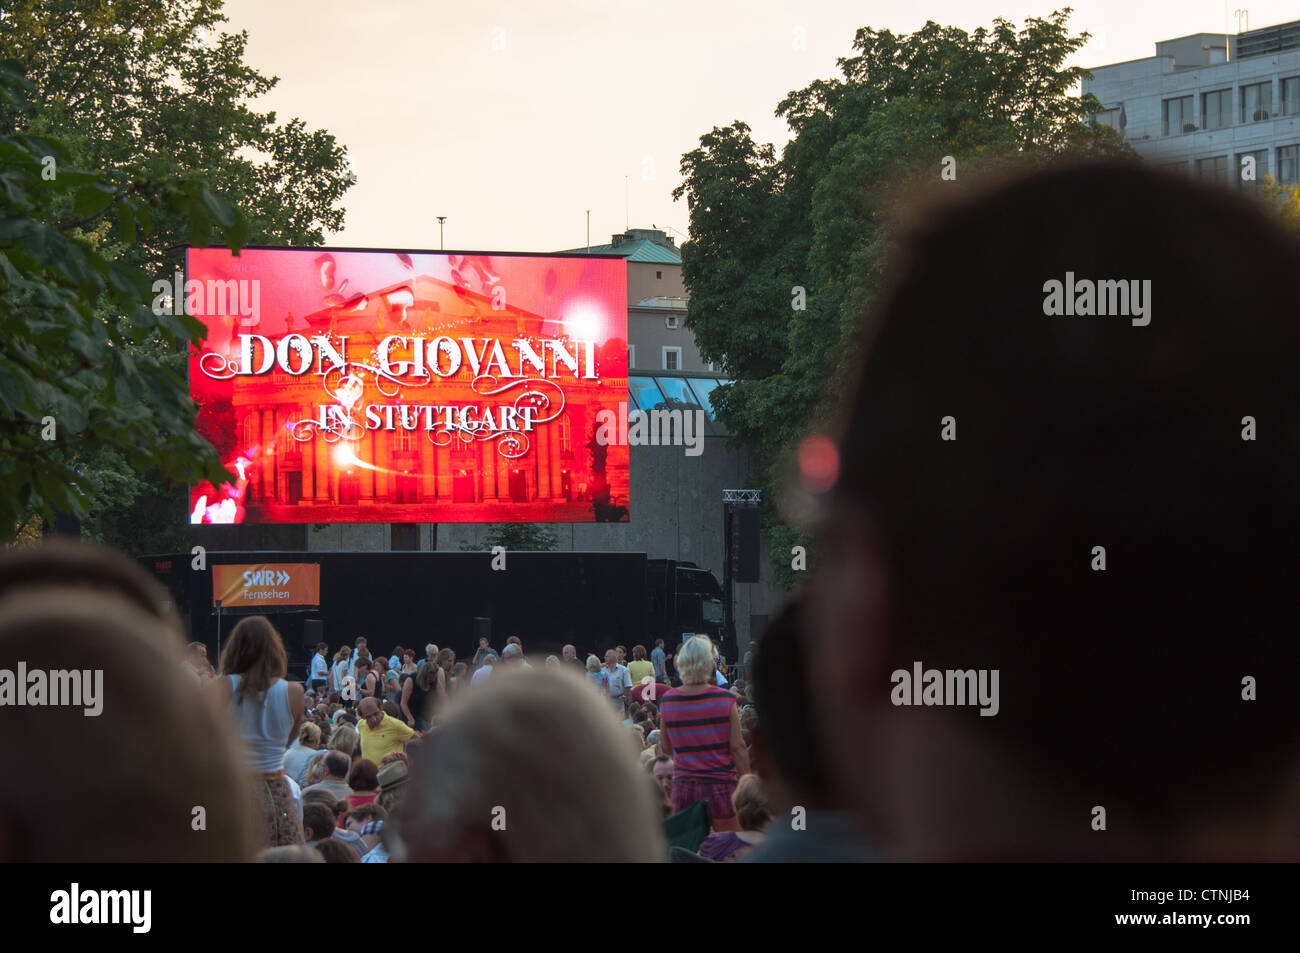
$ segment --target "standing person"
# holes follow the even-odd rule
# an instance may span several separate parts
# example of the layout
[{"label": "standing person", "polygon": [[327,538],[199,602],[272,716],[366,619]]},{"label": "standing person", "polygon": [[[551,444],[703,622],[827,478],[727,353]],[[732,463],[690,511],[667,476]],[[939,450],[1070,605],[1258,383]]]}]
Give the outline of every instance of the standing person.
[{"label": "standing person", "polygon": [[650,654],[650,659],[654,670],[654,674],[656,681],[666,684],[668,680],[666,664],[666,654],[664,648],[664,639],[659,638],[655,640],[655,647]]},{"label": "standing person", "polygon": [[562,649],[561,663],[567,668],[571,667],[580,672],[586,672],[586,667],[584,662],[577,657],[576,647],[572,644],[565,644]]},{"label": "standing person", "polygon": [[486,637],[480,637],[478,641],[478,646],[472,658],[472,666],[476,669],[484,664],[487,655],[494,651],[490,648],[489,641]]},{"label": "standing person", "polygon": [[389,669],[397,669],[401,667],[404,652],[403,647],[399,645],[394,648],[392,653],[388,660],[388,665]]},{"label": "standing person", "polygon": [[378,765],[388,753],[402,751],[406,742],[421,734],[397,719],[385,714],[377,701],[371,697],[361,700],[358,710],[361,718],[358,724],[361,757]]},{"label": "standing person", "polygon": [[647,652],[644,646],[639,644],[633,647],[632,656],[633,660],[626,665],[633,684],[638,686],[646,678],[654,679],[656,673],[652,662],[647,659]]},{"label": "standing person", "polygon": [[453,680],[455,661],[455,651],[449,648],[444,648],[439,651],[437,658],[437,663],[440,670],[438,692],[440,700],[444,701],[453,688]]},{"label": "standing person", "polygon": [[602,671],[604,675],[603,681],[606,692],[609,698],[614,701],[620,712],[624,711],[632,689],[632,682],[627,668],[618,662],[618,657],[616,649],[611,649],[606,652],[606,664]]},{"label": "standing person", "polygon": [[732,802],[738,776],[749,773],[749,763],[733,695],[712,684],[715,674],[713,649],[708,637],[696,637],[687,641],[677,656],[677,667],[683,686],[668,691],[659,702],[661,727],[659,745],[664,753],[674,758],[672,797],[674,811],[680,811],[700,800],[709,800],[716,831],[739,830]]},{"label": "standing person", "polygon": [[304,716],[304,691],[301,684],[287,682],[287,656],[279,633],[264,616],[249,616],[240,621],[233,630],[220,658],[221,676],[207,686],[222,707],[228,707],[236,719],[244,741],[263,848],[304,843],[298,807],[283,767],[284,753],[296,737]]},{"label": "standing person", "polygon": [[470,680],[472,686],[487,680],[491,675],[494,667],[498,661],[498,657],[495,652],[490,652],[484,658],[483,665],[475,671]]},{"label": "standing person", "polygon": [[408,675],[403,682],[399,706],[408,726],[420,731],[428,730],[431,703],[436,684],[436,668],[427,666],[412,675]]},{"label": "standing person", "polygon": [[349,647],[343,645],[335,656],[335,661],[330,673],[331,682],[329,691],[342,695],[345,685],[345,679],[350,673],[350,662],[352,651]]},{"label": "standing person", "polygon": [[585,668],[587,676],[596,687],[600,690],[602,694],[607,694],[605,687],[608,677],[607,671],[603,668],[599,659],[596,655],[592,654],[587,657]]},{"label": "standing person", "polygon": [[425,658],[420,663],[421,669],[427,665],[436,666],[436,660],[439,652],[439,648],[436,644],[430,643],[425,646]]},{"label": "standing person", "polygon": [[391,668],[385,673],[384,688],[384,696],[386,700],[400,706],[400,701],[402,694],[402,679],[397,670]]},{"label": "standing person", "polygon": [[312,657],[310,665],[310,686],[313,692],[319,693],[323,689],[329,689],[329,667],[327,659],[328,645],[322,641],[317,644],[315,653]]},{"label": "standing person", "polygon": [[357,699],[374,698],[378,693],[379,684],[377,676],[372,672],[369,658],[360,658],[355,664]]},{"label": "standing person", "polygon": [[350,660],[349,667],[349,672],[354,678],[356,677],[355,666],[357,661],[362,658],[369,659],[368,644],[367,639],[363,636],[358,636],[355,641],[355,649]]}]

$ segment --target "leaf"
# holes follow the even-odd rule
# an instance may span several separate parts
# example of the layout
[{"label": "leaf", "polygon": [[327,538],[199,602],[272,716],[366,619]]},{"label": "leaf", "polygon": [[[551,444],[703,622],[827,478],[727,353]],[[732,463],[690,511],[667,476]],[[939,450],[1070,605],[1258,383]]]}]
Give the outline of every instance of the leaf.
[{"label": "leaf", "polygon": [[201,191],[202,200],[212,215],[223,229],[233,227],[236,223],[236,215],[234,210],[227,201],[209,190],[206,186]]},{"label": "leaf", "polygon": [[82,187],[76,192],[73,202],[73,209],[77,216],[85,218],[98,214],[111,202],[117,190],[110,184],[100,181]]},{"label": "leaf", "polygon": [[134,244],[136,240],[136,224],[133,210],[126,202],[118,205],[118,218],[121,240],[127,244]]}]

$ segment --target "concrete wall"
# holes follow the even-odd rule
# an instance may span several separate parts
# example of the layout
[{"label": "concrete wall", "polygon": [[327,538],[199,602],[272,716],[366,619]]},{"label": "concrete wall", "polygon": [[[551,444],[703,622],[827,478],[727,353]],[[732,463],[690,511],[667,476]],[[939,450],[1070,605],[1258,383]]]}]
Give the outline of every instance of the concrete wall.
[{"label": "concrete wall", "polygon": [[[644,371],[662,371],[664,366],[663,346],[681,347],[681,359],[680,370],[708,372],[708,368],[702,360],[693,335],[685,326],[685,312],[662,309],[641,309],[629,308],[628,319],[629,344],[634,345],[634,369]],[[670,315],[676,315],[679,319],[677,328],[668,328],[664,319]]]},{"label": "concrete wall", "polygon": [[[646,298],[655,296],[688,297],[682,279],[680,265],[639,262],[628,262],[627,287],[629,306]],[[662,274],[662,278],[657,278],[656,274]]]},{"label": "concrete wall", "polygon": [[[681,447],[631,447],[631,512],[629,522],[616,524],[541,524],[557,536],[559,551],[598,551],[645,552],[650,558],[668,558],[692,562],[711,571],[722,583],[724,551],[722,489],[746,488],[748,467],[742,456],[731,450],[728,437],[708,437],[702,455],[689,458]],[[762,539],[760,561],[762,577],[759,583],[735,585],[735,613],[738,643],[742,654],[750,638],[750,615],[770,615],[783,598],[767,557],[768,542]],[[308,544],[311,551],[385,551],[389,549],[389,524],[335,524],[318,531],[307,528]],[[463,543],[486,549],[484,524],[438,524],[438,551],[459,551]],[[421,550],[432,549],[431,526],[421,526]]]}]

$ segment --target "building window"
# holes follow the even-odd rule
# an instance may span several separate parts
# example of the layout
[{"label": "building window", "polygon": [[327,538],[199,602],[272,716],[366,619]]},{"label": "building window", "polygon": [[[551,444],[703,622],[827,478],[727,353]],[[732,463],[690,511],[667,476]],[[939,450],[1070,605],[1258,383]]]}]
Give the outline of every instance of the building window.
[{"label": "building window", "polygon": [[1278,179],[1282,184],[1291,185],[1300,184],[1300,145],[1290,145],[1278,148],[1277,159]]},{"label": "building window", "polygon": [[[1262,184],[1262,180],[1268,172],[1268,150],[1264,149],[1238,154],[1234,171],[1235,176],[1240,187],[1247,190],[1258,190]],[[1246,178],[1247,172],[1253,172],[1253,178]]]},{"label": "building window", "polygon": [[1119,131],[1119,124],[1120,108],[1116,107],[1099,111],[1093,118],[1094,125],[1105,126]]},{"label": "building window", "polygon": [[1300,112],[1300,77],[1281,79],[1281,115],[1294,115]]},{"label": "building window", "polygon": [[570,419],[567,414],[560,418],[560,446],[562,453],[568,454],[572,454],[572,428]]},{"label": "building window", "polygon": [[1158,169],[1165,172],[1184,174],[1187,172],[1187,165],[1186,161],[1177,161],[1175,162],[1163,163],[1157,166]]},{"label": "building window", "polygon": [[682,347],[663,347],[663,369],[673,371],[682,369],[681,367]]},{"label": "building window", "polygon": [[1232,125],[1231,98],[1231,88],[1202,94],[1202,128],[1208,130],[1228,127]]},{"label": "building window", "polygon": [[1224,155],[1197,160],[1197,174],[1199,178],[1218,182],[1222,184],[1229,183],[1228,157]]},{"label": "building window", "polygon": [[635,345],[628,344],[628,364],[629,370],[633,369],[636,365],[635,360]]},{"label": "building window", "polygon": [[1272,118],[1272,85],[1271,81],[1241,87],[1241,121],[1245,123],[1262,121]]},{"label": "building window", "polygon": [[662,271],[656,271],[656,278],[661,280],[663,275]]},{"label": "building window", "polygon": [[1193,101],[1191,96],[1185,96],[1172,99],[1165,100],[1163,104],[1163,135],[1178,135],[1183,133],[1195,131],[1193,112]]}]

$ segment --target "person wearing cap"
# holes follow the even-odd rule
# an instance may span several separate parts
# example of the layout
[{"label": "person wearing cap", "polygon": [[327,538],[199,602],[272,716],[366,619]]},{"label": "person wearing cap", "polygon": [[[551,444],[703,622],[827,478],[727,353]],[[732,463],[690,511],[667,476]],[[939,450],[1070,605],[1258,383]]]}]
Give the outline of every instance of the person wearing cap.
[{"label": "person wearing cap", "polygon": [[380,794],[377,804],[391,813],[400,802],[406,790],[406,784],[409,774],[409,765],[405,762],[398,759],[382,766],[378,774],[378,779]]}]

